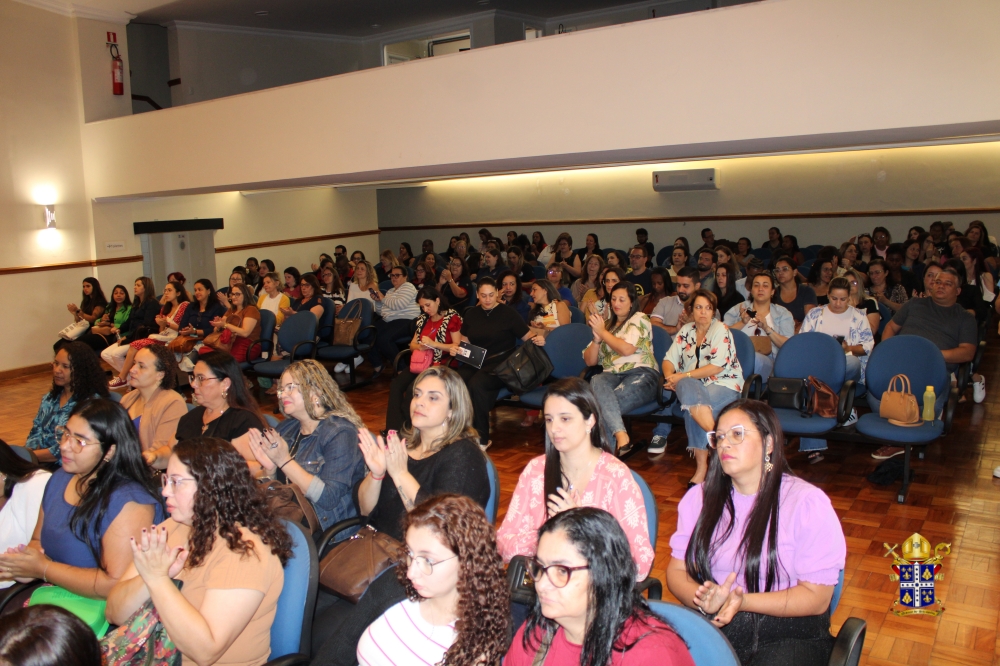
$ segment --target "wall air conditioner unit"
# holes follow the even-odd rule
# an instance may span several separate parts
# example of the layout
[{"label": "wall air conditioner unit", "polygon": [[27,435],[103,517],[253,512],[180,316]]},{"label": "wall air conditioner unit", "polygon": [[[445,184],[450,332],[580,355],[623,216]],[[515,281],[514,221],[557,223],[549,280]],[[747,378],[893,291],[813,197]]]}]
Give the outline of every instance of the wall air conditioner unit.
[{"label": "wall air conditioner unit", "polygon": [[661,171],[654,171],[652,175],[653,179],[653,189],[658,192],[668,192],[714,190],[719,190],[719,171],[714,168],[703,168],[701,169],[692,169]]}]

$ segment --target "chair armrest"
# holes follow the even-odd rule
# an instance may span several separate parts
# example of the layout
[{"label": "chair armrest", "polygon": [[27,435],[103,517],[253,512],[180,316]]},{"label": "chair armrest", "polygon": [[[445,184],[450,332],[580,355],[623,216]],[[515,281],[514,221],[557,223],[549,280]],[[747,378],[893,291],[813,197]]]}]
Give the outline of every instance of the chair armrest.
[{"label": "chair armrest", "polygon": [[952,424],[954,413],[960,398],[961,392],[957,387],[951,387],[949,393],[949,397],[946,403],[943,416],[942,414],[943,424],[943,433],[946,434],[950,431]]},{"label": "chair armrest", "polygon": [[598,365],[599,366],[589,366],[581,372],[580,377],[585,381],[589,382],[594,376],[603,372],[603,367]]},{"label": "chair armrest", "polygon": [[759,400],[763,387],[763,380],[761,375],[755,373],[745,380],[742,395],[743,400],[751,397],[756,400]]},{"label": "chair armrest", "polygon": [[851,616],[843,624],[838,634],[828,662],[828,666],[856,666],[859,662],[865,637],[867,625],[865,621]]},{"label": "chair armrest", "polygon": [[647,598],[650,600],[662,601],[662,582],[657,578],[651,575],[636,585],[636,589],[640,594],[644,591],[648,591]]},{"label": "chair armrest", "polygon": [[309,666],[310,662],[310,659],[307,655],[299,653],[286,655],[267,662],[264,666]]},{"label": "chair armrest", "polygon": [[43,581],[39,580],[35,580],[27,583],[17,583],[7,588],[0,591],[0,612],[3,612],[10,603],[12,601],[21,594],[39,587],[43,586]]},{"label": "chair armrest", "polygon": [[318,557],[321,561],[334,544],[334,537],[341,532],[347,529],[358,526],[363,526],[368,524],[368,518],[365,516],[358,516],[337,522],[322,533],[322,535],[317,542],[317,549]]},{"label": "chair armrest", "polygon": [[673,404],[676,400],[676,394],[672,391],[662,388],[662,383],[661,381],[657,395],[657,402],[662,407],[667,407]]},{"label": "chair armrest", "polygon": [[291,351],[290,359],[293,361],[297,358],[299,358],[298,353],[299,348],[305,345],[311,346],[311,350],[309,354],[310,357],[314,356],[317,348],[316,341],[314,340],[309,340],[307,341],[303,341],[296,344]]},{"label": "chair armrest", "polygon": [[837,420],[838,424],[844,422],[849,418],[853,408],[856,390],[856,384],[852,379],[845,382],[840,391],[840,399],[838,409]]},{"label": "chair armrest", "polygon": [[399,352],[393,361],[393,367],[398,374],[404,370],[400,367],[400,363],[406,363],[406,368],[408,371],[409,365],[409,361],[413,351],[407,348]]},{"label": "chair armrest", "polygon": [[972,374],[972,362],[961,363],[956,373],[958,393],[963,394],[968,387]]},{"label": "chair armrest", "polygon": [[[259,339],[252,342],[250,347],[247,349],[246,356],[247,362],[254,366],[255,361],[250,359],[253,348],[259,345],[261,348],[261,357],[257,358],[257,362],[264,362],[263,354],[266,352],[270,355],[272,351],[271,347],[273,347],[273,340],[267,340]],[[265,349],[265,344],[268,347]]]},{"label": "chair armrest", "polygon": [[[358,354],[371,350],[374,346],[375,339],[377,335],[377,331],[375,325],[370,325],[359,329],[356,334],[352,342],[352,345]],[[361,343],[360,340],[365,331],[370,329],[372,332],[371,342]]]}]

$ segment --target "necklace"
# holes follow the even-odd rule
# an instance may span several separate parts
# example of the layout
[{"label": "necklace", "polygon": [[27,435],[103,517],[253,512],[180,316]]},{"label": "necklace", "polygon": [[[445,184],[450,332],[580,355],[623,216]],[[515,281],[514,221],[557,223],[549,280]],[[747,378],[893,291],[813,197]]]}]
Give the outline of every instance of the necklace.
[{"label": "necklace", "polygon": [[[595,466],[600,457],[599,451],[597,456],[586,464],[581,471],[582,471],[585,481],[583,484],[585,489],[592,476],[591,468]],[[568,484],[567,490],[572,493],[575,489],[575,485],[569,475],[565,470],[561,470],[561,474]]]},{"label": "necklace", "polygon": [[[216,419],[210,420],[207,422],[203,421],[202,429],[201,430],[202,434],[205,434],[211,424],[214,420],[218,420],[225,412],[228,408],[228,403],[219,413],[219,415]],[[206,411],[204,413],[207,417],[209,411],[213,411],[210,408],[206,407]]]},{"label": "necklace", "polygon": [[499,305],[499,303],[498,303],[488,310],[487,311],[484,307],[483,310],[487,318],[491,315],[492,311],[496,309],[497,305]]}]

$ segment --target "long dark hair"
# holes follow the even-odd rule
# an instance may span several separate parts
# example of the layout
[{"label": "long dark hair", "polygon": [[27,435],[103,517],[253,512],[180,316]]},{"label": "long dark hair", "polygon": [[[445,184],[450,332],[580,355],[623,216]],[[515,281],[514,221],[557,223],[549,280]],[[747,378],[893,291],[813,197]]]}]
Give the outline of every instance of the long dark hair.
[{"label": "long dark hair", "polygon": [[[608,453],[614,455],[614,450],[607,439],[605,429],[602,424],[598,401],[589,384],[578,377],[566,377],[549,385],[543,398],[543,414],[545,404],[550,397],[562,397],[574,405],[581,413],[585,420],[595,416],[595,424],[590,433],[591,445]],[[545,449],[544,496],[548,497],[555,493],[562,484],[562,471],[559,453],[545,435]]]},{"label": "long dark hair", "polygon": [[46,604],[23,607],[5,616],[0,624],[0,663],[27,666],[99,666],[103,663],[100,646],[93,632],[82,620],[63,608]]},{"label": "long dark hair", "polygon": [[[142,447],[136,430],[126,410],[111,399],[97,398],[83,401],[74,408],[70,416],[78,416],[86,421],[98,440],[102,453],[102,459],[93,470],[79,477],[77,487],[81,502],[73,510],[70,521],[70,530],[80,540],[86,543],[100,569],[105,570],[102,542],[97,533],[108,509],[111,497],[115,490],[127,484],[133,483],[143,488],[154,500],[153,504],[163,506],[160,492],[142,456]],[[115,453],[105,461],[108,452],[115,445]]]},{"label": "long dark hair", "polygon": [[[554,303],[561,300],[561,296],[552,281],[545,279],[538,279],[533,283],[533,287],[538,286],[544,290],[549,303]],[[530,321],[542,313],[546,306],[544,306],[538,303],[534,303],[529,313],[528,320]]]},{"label": "long dark hair", "polygon": [[211,437],[199,437],[178,442],[173,453],[188,469],[198,486],[194,501],[194,517],[189,543],[190,552],[184,568],[194,568],[200,565],[212,550],[217,534],[223,539],[230,550],[246,556],[255,550],[253,542],[242,538],[241,526],[257,536],[284,565],[292,557],[291,538],[284,526],[270,508],[267,499],[247,471],[245,460],[227,440]]},{"label": "long dark hair", "polygon": [[93,310],[97,307],[106,307],[108,302],[99,282],[96,278],[91,277],[83,278],[83,282],[91,285],[92,291],[90,295],[83,294],[79,309],[88,315],[93,315]]},{"label": "long dark hair", "polygon": [[612,307],[611,309],[611,318],[608,323],[607,330],[613,334],[619,330],[635,313],[639,311],[639,299],[636,290],[635,285],[627,281],[623,281],[613,286],[607,300],[610,306],[610,298],[616,290],[625,290],[631,303],[630,309],[627,315],[620,320]]},{"label": "long dark hair", "polygon": [[[784,437],[780,422],[771,407],[764,402],[740,399],[726,406],[720,413],[719,418],[732,410],[745,413],[760,435],[763,443],[760,462],[763,470],[769,438],[772,443],[770,461],[773,466],[772,472],[762,472],[757,495],[740,539],[737,558],[744,563],[744,577],[747,593],[770,592],[779,584],[780,570],[785,571],[778,559],[777,549],[780,493],[783,476],[792,473],[784,456]],[[703,485],[703,506],[685,555],[686,569],[691,578],[701,583],[714,579],[712,575],[712,560],[719,547],[730,537],[734,528],[735,514],[732,479],[723,471],[718,455],[711,455],[707,477]],[[764,590],[760,589],[761,559],[766,559]]]},{"label": "long dark hair", "polygon": [[516,287],[514,295],[508,305],[512,305],[518,303],[522,300],[524,294],[523,293],[522,284],[519,275],[509,269],[505,269],[496,276],[495,280],[498,286],[502,288],[503,281],[506,277],[511,276],[515,279]]},{"label": "long dark hair", "polygon": [[124,293],[124,298],[119,307],[124,307],[131,308],[132,304],[132,298],[127,288],[123,285],[117,283],[112,290],[112,297],[108,304],[108,313],[110,321],[113,325],[115,315],[118,311],[119,305],[114,299],[114,292],[119,289]]},{"label": "long dark hair", "polygon": [[[560,512],[546,521],[538,531],[539,540],[546,534],[561,530],[588,564],[589,585],[588,596],[588,619],[579,662],[581,666],[603,666],[610,663],[612,652],[626,652],[642,640],[648,632],[644,632],[627,643],[622,637],[626,622],[631,620],[647,623],[654,620],[647,603],[636,589],[637,566],[632,556],[628,539],[617,519],[609,513],[599,508],[583,507]],[[536,599],[535,607],[527,618],[523,639],[524,648],[530,652],[538,652],[541,637],[558,630],[558,624],[542,615],[541,602]],[[672,631],[667,624],[667,629],[657,629],[663,631]]]},{"label": "long dark hair", "polygon": [[603,270],[599,277],[600,283],[597,288],[597,293],[602,294],[601,299],[609,305],[610,301],[611,292],[605,291],[604,280],[608,273],[615,273],[619,280],[618,285],[626,281],[626,275],[623,269],[617,266],[606,266]]},{"label": "long dark hair", "polygon": [[[219,303],[218,296],[213,284],[210,280],[206,278],[195,280],[195,285],[201,285],[209,294],[205,302],[205,312],[213,306],[213,298],[215,303]],[[201,304],[194,299],[196,308],[201,312]]]},{"label": "long dark hair", "polygon": [[[108,397],[108,384],[104,371],[100,364],[100,359],[90,346],[82,342],[74,341],[62,344],[59,351],[65,351],[69,357],[71,370],[70,390],[75,399],[79,401],[95,396]],[[49,394],[55,399],[64,389],[53,384]]]},{"label": "long dark hair", "polygon": [[189,303],[191,299],[183,284],[177,281],[171,281],[167,283],[173,287],[177,294],[176,301],[176,305],[174,309],[170,308],[169,303],[165,303],[161,308],[160,314],[167,317],[184,303]]},{"label": "long dark hair", "polygon": [[201,362],[209,367],[213,375],[221,381],[227,378],[230,379],[231,384],[226,397],[229,407],[235,409],[242,409],[250,412],[256,416],[262,428],[266,423],[258,404],[248,390],[245,379],[234,357],[226,351],[215,351],[199,356],[196,362]]},{"label": "long dark hair", "polygon": [[3,487],[3,497],[10,498],[16,484],[28,479],[41,468],[39,464],[25,459],[18,455],[4,440],[0,439],[0,472],[6,477]]}]

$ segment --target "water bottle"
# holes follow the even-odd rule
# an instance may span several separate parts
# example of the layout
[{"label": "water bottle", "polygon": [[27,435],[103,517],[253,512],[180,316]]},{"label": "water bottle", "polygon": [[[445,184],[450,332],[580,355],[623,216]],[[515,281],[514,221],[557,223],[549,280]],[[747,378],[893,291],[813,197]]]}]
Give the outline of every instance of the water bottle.
[{"label": "water bottle", "polygon": [[931,422],[935,420],[935,408],[936,396],[933,386],[927,386],[923,398],[923,420]]}]

